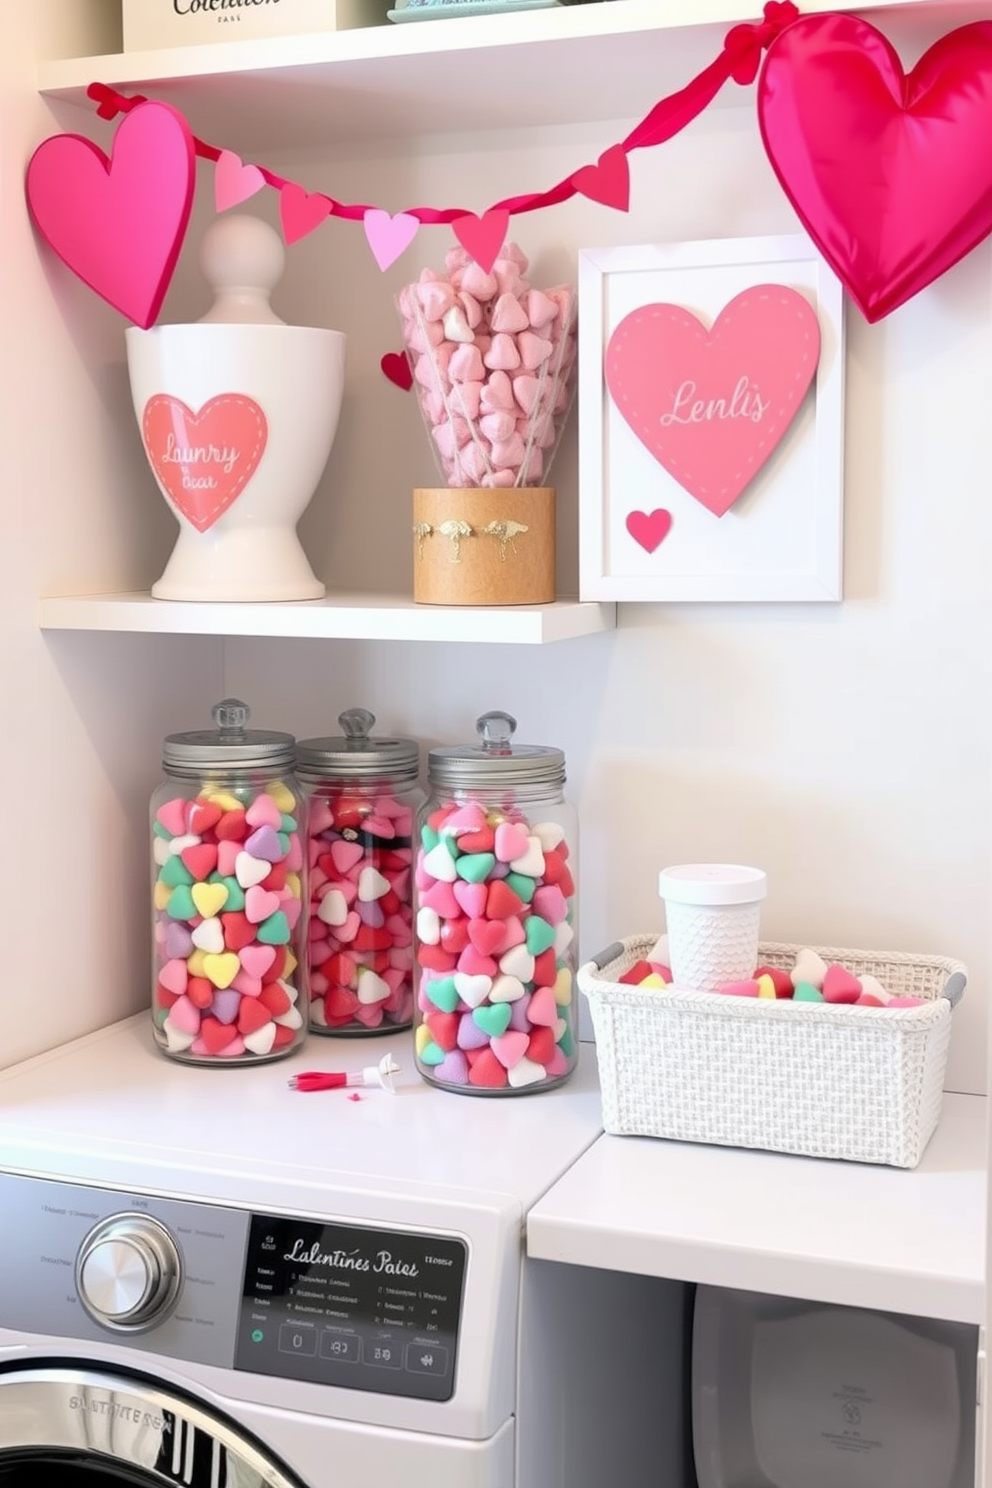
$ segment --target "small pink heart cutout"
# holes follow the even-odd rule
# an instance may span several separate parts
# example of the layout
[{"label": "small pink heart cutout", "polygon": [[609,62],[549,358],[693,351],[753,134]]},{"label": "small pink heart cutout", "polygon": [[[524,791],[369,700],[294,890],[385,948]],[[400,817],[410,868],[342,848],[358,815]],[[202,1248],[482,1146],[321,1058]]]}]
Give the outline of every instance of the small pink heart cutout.
[{"label": "small pink heart cutout", "polygon": [[626,527],[632,538],[649,553],[654,552],[666,538],[672,527],[672,514],[665,509],[657,509],[649,513],[633,509],[626,517]]},{"label": "small pink heart cutout", "polygon": [[229,392],[210,399],[196,413],[180,400],[167,394],[155,394],[145,405],[142,421],[142,436],[146,453],[163,493],[176,509],[201,533],[209,529],[237,499],[255,472],[267,442],[267,422],[263,410],[252,398]]},{"label": "small pink heart cutout", "polygon": [[718,518],[727,512],[771,456],[796,415],[815,374],[820,352],[820,332],[816,313],[803,295],[783,285],[759,284],[744,290],[724,307],[709,330],[694,313],[679,305],[660,303],[641,306],[623,318],[610,336],[605,355],[605,374],[609,391],[622,416],[650,453],[692,497]]}]

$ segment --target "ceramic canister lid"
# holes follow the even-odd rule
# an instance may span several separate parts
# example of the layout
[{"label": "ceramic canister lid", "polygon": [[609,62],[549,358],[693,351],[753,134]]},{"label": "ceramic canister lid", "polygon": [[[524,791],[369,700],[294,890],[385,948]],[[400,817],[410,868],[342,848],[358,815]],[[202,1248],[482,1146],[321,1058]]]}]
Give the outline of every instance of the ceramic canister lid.
[{"label": "ceramic canister lid", "polygon": [[563,751],[552,746],[518,745],[512,744],[512,736],[517,726],[517,720],[506,712],[494,711],[480,715],[475,724],[482,741],[479,745],[439,747],[428,751],[428,774],[432,783],[453,788],[543,784],[557,786],[565,781],[565,757]]},{"label": "ceramic canister lid", "polygon": [[767,891],[767,877],[763,870],[741,865],[713,863],[679,865],[662,870],[659,876],[659,893],[662,899],[690,905],[715,906],[751,903],[765,899]]},{"label": "ceramic canister lid", "polygon": [[420,752],[418,743],[413,739],[398,737],[374,737],[369,733],[376,721],[374,713],[355,707],[341,713],[337,719],[343,730],[342,736],[315,737],[299,741],[297,748],[297,773],[302,780],[309,781],[345,776],[357,779],[388,776],[398,779],[415,779],[419,772]]},{"label": "ceramic canister lid", "polygon": [[212,716],[218,727],[214,730],[191,731],[166,735],[163,744],[163,765],[170,773],[196,775],[204,769],[215,770],[261,767],[291,771],[295,758],[296,741],[293,735],[277,731],[253,730],[245,728],[251,713],[248,705],[236,698],[225,698],[213,707]]}]

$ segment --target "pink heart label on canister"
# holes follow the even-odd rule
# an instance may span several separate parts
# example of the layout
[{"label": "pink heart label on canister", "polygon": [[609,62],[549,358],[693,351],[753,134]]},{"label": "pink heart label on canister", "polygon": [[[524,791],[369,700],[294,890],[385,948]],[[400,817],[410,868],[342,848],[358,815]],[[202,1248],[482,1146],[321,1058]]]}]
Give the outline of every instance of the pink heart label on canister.
[{"label": "pink heart label on canister", "polygon": [[267,444],[267,424],[264,412],[254,400],[243,395],[230,393],[211,398],[196,413],[179,399],[167,394],[156,394],[147,401],[142,418],[142,438],[150,464],[166,498],[199,533],[208,530],[236,500],[253,476]]},{"label": "pink heart label on canister", "polygon": [[763,284],[751,287],[729,301],[708,330],[696,315],[679,305],[660,303],[641,306],[623,318],[610,336],[605,355],[605,376],[610,393],[621,415],[650,453],[694,499],[719,518],[725,514],[768,460],[795,417],[815,374],[820,352],[820,332],[816,313],[803,295],[783,285]]}]

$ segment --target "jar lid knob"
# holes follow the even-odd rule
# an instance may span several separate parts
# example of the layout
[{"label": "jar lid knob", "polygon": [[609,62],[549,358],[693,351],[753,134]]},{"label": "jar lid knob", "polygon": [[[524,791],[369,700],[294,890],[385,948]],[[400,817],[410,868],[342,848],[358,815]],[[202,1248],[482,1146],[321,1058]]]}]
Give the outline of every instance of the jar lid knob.
[{"label": "jar lid knob", "polygon": [[338,721],[350,746],[364,744],[367,740],[371,729],[376,721],[375,715],[366,709],[354,708],[343,711],[338,717]]},{"label": "jar lid knob", "polygon": [[517,726],[517,720],[510,714],[497,710],[480,715],[476,722],[476,729],[482,739],[482,747],[485,753],[491,755],[508,755],[512,753],[511,738]]},{"label": "jar lid knob", "polygon": [[214,705],[212,712],[213,721],[218,725],[220,739],[228,743],[243,740],[246,725],[250,716],[250,708],[241,700],[234,698],[226,698]]}]

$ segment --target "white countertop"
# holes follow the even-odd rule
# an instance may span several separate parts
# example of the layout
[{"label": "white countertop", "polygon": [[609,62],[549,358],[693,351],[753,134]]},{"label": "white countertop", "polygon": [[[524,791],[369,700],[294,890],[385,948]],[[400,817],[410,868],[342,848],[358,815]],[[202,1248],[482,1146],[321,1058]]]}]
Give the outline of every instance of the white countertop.
[{"label": "white countertop", "polygon": [[985,1322],[987,1101],[979,1096],[946,1094],[939,1125],[918,1167],[912,1170],[627,1136],[602,1135],[529,1212],[528,1253],[535,1258],[972,1323]]}]

